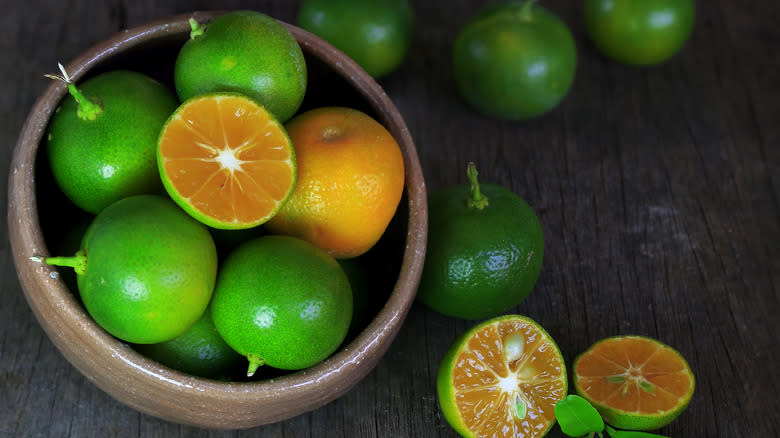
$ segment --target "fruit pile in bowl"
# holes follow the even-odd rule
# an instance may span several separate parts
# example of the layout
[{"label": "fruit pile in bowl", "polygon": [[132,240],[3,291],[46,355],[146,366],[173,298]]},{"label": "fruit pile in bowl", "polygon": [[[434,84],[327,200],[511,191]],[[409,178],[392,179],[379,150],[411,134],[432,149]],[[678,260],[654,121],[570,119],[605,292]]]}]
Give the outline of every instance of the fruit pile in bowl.
[{"label": "fruit pile in bowl", "polygon": [[319,407],[345,393],[374,367],[395,337],[413,301],[422,268],[427,236],[427,210],[425,185],[413,142],[398,111],[376,82],[352,60],[317,36],[254,11],[187,13],[124,31],[93,47],[49,77],[54,80],[30,112],[14,151],[9,178],[9,233],[20,284],[37,319],[62,354],[90,380],[117,399],[137,409],[170,421],[214,428],[246,428],[282,420]]}]

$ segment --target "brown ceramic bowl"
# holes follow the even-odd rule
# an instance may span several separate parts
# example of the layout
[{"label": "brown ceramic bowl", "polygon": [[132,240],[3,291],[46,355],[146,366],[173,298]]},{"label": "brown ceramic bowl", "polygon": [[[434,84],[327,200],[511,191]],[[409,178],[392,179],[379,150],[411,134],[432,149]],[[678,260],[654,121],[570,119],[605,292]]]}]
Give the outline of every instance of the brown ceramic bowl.
[{"label": "brown ceramic bowl", "polygon": [[[27,300],[43,329],[66,358],[92,382],[118,400],[140,411],[169,421],[209,428],[242,429],[283,420],[317,408],[343,395],[374,368],[397,334],[413,301],[423,265],[427,231],[427,209],[425,184],[413,141],[399,112],[378,84],[349,58],[319,38],[296,27],[285,24],[300,44],[307,59],[310,81],[304,106],[345,105],[365,110],[386,126],[402,148],[406,167],[406,189],[395,222],[402,225],[402,231],[377,247],[398,263],[387,285],[387,292],[372,317],[344,346],[325,361],[309,369],[256,381],[223,382],[190,376],[165,367],[141,355],[126,344],[109,335],[93,322],[80,303],[77,292],[67,286],[65,273],[35,261],[30,257],[51,255],[52,240],[63,233],[62,218],[78,214],[61,197],[50,178],[39,150],[50,116],[67,91],[62,83],[53,82],[35,103],[23,127],[14,151],[9,173],[8,218],[10,239],[19,279]],[[66,66],[68,73],[77,81],[103,70],[120,67],[133,68],[169,82],[176,53],[188,36],[190,16],[205,22],[219,12],[196,12],[176,16],[123,31],[86,51]]]}]

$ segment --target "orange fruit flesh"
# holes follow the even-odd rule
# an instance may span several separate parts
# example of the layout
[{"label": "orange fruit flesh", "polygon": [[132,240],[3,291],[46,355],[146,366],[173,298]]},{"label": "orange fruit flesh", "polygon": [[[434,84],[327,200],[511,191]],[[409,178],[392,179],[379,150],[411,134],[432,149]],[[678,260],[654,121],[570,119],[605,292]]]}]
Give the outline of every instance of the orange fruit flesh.
[{"label": "orange fruit flesh", "polygon": [[158,153],[161,160],[160,165],[166,187],[175,191],[172,197],[189,205],[209,225],[236,228],[243,224],[251,226],[258,225],[273,214],[291,192],[296,178],[294,154],[285,130],[262,106],[242,95],[206,95],[184,103],[167,124],[161,136]]},{"label": "orange fruit flesh", "polygon": [[[565,396],[567,391],[565,368],[557,348],[544,339],[533,325],[517,320],[510,320],[489,326],[474,335],[456,359],[453,380],[457,408],[466,427],[478,436],[542,436],[555,420],[554,405]],[[512,335],[520,334],[523,341],[522,354],[514,360],[506,360],[503,346]],[[525,404],[525,416],[518,415],[517,403]]]},{"label": "orange fruit flesh", "polygon": [[612,340],[608,339],[597,344],[580,358],[574,370],[581,388],[594,402],[627,412],[643,414],[655,414],[669,411],[679,406],[692,390],[693,380],[689,367],[674,350],[663,345],[640,337],[631,337]]}]

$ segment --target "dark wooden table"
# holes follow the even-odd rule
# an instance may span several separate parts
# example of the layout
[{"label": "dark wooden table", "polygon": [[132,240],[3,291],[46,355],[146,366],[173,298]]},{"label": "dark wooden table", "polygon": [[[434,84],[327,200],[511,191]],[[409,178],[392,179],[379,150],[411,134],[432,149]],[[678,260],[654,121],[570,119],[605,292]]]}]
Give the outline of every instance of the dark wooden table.
[{"label": "dark wooden table", "polygon": [[[533,294],[515,310],[539,321],[557,341],[568,362],[602,336],[633,333],[651,336],[674,346],[689,360],[697,379],[696,393],[687,411],[660,432],[676,437],[768,437],[780,435],[778,398],[780,253],[780,35],[780,3],[775,0],[745,2],[700,0],[695,31],[680,55],[658,68],[631,68],[604,60],[587,42],[578,1],[542,0],[570,26],[579,47],[576,81],[564,102],[549,115],[527,122],[504,122],[473,113],[455,94],[450,59],[450,46],[460,25],[484,1],[413,1],[417,22],[413,47],[401,69],[380,82],[402,112],[415,140],[430,192],[464,180],[465,164],[472,159],[481,167],[481,179],[509,186],[537,210],[547,239],[543,270]],[[88,381],[63,358],[41,330],[22,295],[5,238],[0,255],[0,436],[107,437],[121,436],[416,437],[455,436],[440,413],[435,392],[435,377],[440,359],[454,338],[476,322],[443,317],[417,304],[412,310],[398,337],[378,367],[344,397],[313,412],[280,423],[245,431],[210,431],[164,422],[119,404]],[[6,2],[0,20],[0,111],[0,158],[6,167],[26,114],[48,83],[42,76],[95,43],[124,28],[169,15],[195,10],[252,8],[292,23],[300,2],[278,1],[94,1],[62,2],[27,0]],[[2,204],[6,204],[7,183],[3,183]],[[0,229],[7,230],[5,213]]]}]

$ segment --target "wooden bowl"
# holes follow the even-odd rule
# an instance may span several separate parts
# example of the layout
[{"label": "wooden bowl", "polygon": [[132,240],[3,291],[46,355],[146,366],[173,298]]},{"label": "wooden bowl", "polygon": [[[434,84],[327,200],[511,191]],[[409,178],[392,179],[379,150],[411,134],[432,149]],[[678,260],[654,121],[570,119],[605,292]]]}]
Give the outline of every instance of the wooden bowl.
[{"label": "wooden bowl", "polygon": [[[128,345],[104,332],[91,318],[81,304],[76,291],[69,288],[62,272],[34,260],[34,256],[48,256],[52,237],[62,233],[62,219],[77,212],[61,197],[38,153],[50,117],[67,91],[64,84],[54,80],[34,105],[23,127],[14,150],[9,172],[8,217],[10,240],[18,276],[26,298],[40,324],[61,353],[93,383],[118,400],[142,412],[173,422],[209,428],[242,429],[284,420],[317,408],[343,395],[373,369],[393,341],[413,302],[423,265],[427,232],[427,209],[425,184],[413,141],[399,112],[378,84],[353,61],[321,39],[296,27],[283,23],[299,42],[306,57],[310,80],[303,106],[332,105],[352,106],[367,111],[387,127],[402,148],[406,169],[404,198],[395,219],[404,227],[397,240],[383,245],[381,249],[397,260],[397,270],[387,286],[387,294],[366,326],[327,360],[311,368],[258,381],[224,382],[195,377],[168,368],[139,354]],[[170,84],[175,55],[189,34],[188,18],[194,17],[201,22],[211,19],[220,12],[197,12],[175,16],[123,31],[89,49],[65,67],[75,82],[106,69],[124,67],[144,72]]]}]

